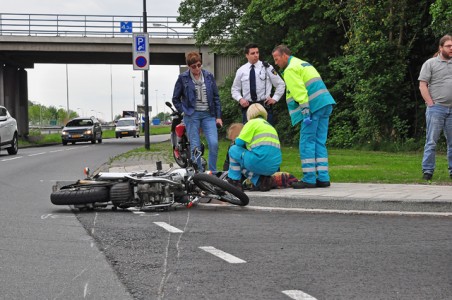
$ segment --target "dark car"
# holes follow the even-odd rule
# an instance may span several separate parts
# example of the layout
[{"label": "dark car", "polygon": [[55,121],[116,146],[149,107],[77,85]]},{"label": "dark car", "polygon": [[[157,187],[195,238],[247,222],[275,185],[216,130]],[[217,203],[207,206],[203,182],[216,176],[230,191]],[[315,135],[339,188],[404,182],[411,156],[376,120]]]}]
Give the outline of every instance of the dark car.
[{"label": "dark car", "polygon": [[80,117],[70,120],[62,130],[62,144],[66,146],[69,141],[73,144],[77,142],[85,142],[89,141],[94,144],[98,141],[98,143],[102,143],[102,129],[100,123],[96,118],[92,117]]}]

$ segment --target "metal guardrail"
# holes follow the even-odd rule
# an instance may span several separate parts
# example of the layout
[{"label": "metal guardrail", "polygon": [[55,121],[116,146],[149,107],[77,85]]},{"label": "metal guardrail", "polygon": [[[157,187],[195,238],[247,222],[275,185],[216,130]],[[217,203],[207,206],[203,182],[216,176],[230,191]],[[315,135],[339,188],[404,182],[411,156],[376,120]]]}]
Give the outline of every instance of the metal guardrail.
[{"label": "metal guardrail", "polygon": [[[0,13],[0,35],[23,36],[75,36],[86,37],[93,36],[116,37],[130,37],[135,32],[143,32],[143,16],[130,16],[124,15],[120,16],[108,15],[83,15],[61,14],[26,14]],[[151,38],[192,38],[194,34],[193,28],[178,22],[176,16],[147,16],[147,30]],[[131,32],[121,32],[121,28],[122,22],[131,22],[132,26]]]}]

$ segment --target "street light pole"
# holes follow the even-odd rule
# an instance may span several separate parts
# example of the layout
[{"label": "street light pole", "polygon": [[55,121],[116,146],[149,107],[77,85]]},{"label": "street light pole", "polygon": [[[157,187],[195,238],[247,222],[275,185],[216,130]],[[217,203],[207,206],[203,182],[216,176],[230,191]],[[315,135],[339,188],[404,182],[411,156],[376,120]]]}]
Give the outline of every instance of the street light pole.
[{"label": "street light pole", "polygon": [[[144,70],[144,84],[145,106],[145,148],[146,150],[150,150],[150,139],[149,134],[150,136],[149,125],[149,105],[148,84],[148,70]],[[147,19],[146,4],[146,0],[143,0],[143,25],[144,33],[147,33]]]},{"label": "street light pole", "polygon": [[174,29],[163,24],[157,23],[156,23],[151,24],[155,27],[163,27],[167,28],[167,38],[168,36],[168,29],[174,31],[177,35],[178,39],[179,37],[179,33]]},{"label": "street light pole", "polygon": [[133,111],[136,111],[135,94],[135,76],[132,76],[133,82]]},{"label": "street light pole", "polygon": [[158,117],[158,89],[155,90],[156,94],[156,117]]},{"label": "street light pole", "polygon": [[68,78],[68,66],[66,63],[66,77],[67,93],[67,113],[69,116],[69,93]]}]

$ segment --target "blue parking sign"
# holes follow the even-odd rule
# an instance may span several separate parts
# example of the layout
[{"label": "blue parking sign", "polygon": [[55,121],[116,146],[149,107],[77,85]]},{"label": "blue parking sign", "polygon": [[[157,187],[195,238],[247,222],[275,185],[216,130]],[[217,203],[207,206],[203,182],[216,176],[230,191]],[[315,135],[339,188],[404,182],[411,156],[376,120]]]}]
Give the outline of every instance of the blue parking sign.
[{"label": "blue parking sign", "polygon": [[134,70],[149,70],[149,36],[147,32],[145,33],[133,33],[132,43],[133,59],[133,66]]},{"label": "blue parking sign", "polygon": [[121,33],[132,33],[133,29],[133,23],[129,21],[122,21],[124,22],[120,22],[120,29]]},{"label": "blue parking sign", "polygon": [[135,51],[138,52],[146,52],[146,44],[147,46],[146,38],[143,36],[135,36]]}]

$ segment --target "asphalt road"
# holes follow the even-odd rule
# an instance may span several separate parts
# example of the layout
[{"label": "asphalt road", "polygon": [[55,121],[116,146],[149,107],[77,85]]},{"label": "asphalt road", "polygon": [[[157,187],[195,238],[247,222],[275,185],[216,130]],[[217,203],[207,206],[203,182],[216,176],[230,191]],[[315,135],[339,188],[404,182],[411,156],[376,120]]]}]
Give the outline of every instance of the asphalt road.
[{"label": "asphalt road", "polygon": [[3,151],[0,155],[0,227],[0,299],[285,299],[452,299],[452,219],[443,217],[413,217],[369,216],[227,210],[220,208],[181,208],[168,212],[144,212],[101,209],[94,211],[73,211],[68,207],[53,206],[48,199],[54,180],[74,180],[82,177],[81,169],[86,165],[94,169],[111,157],[140,145],[140,139],[105,140],[103,144],[86,144],[27,149],[21,149],[17,156],[7,156]]},{"label": "asphalt road", "polygon": [[75,180],[83,177],[82,169],[86,166],[95,169],[112,157],[144,144],[144,139],[135,139],[106,140],[101,144],[83,143],[65,146],[60,145],[37,148],[20,149],[16,156],[8,156],[4,150],[0,154],[0,230],[0,299],[75,299],[92,298],[101,299],[108,295],[113,299],[127,299],[129,295],[102,253],[98,250],[95,242],[86,232],[72,213],[66,209],[64,214],[55,219],[54,215],[60,208],[53,206],[50,202],[51,187],[56,180]]}]

